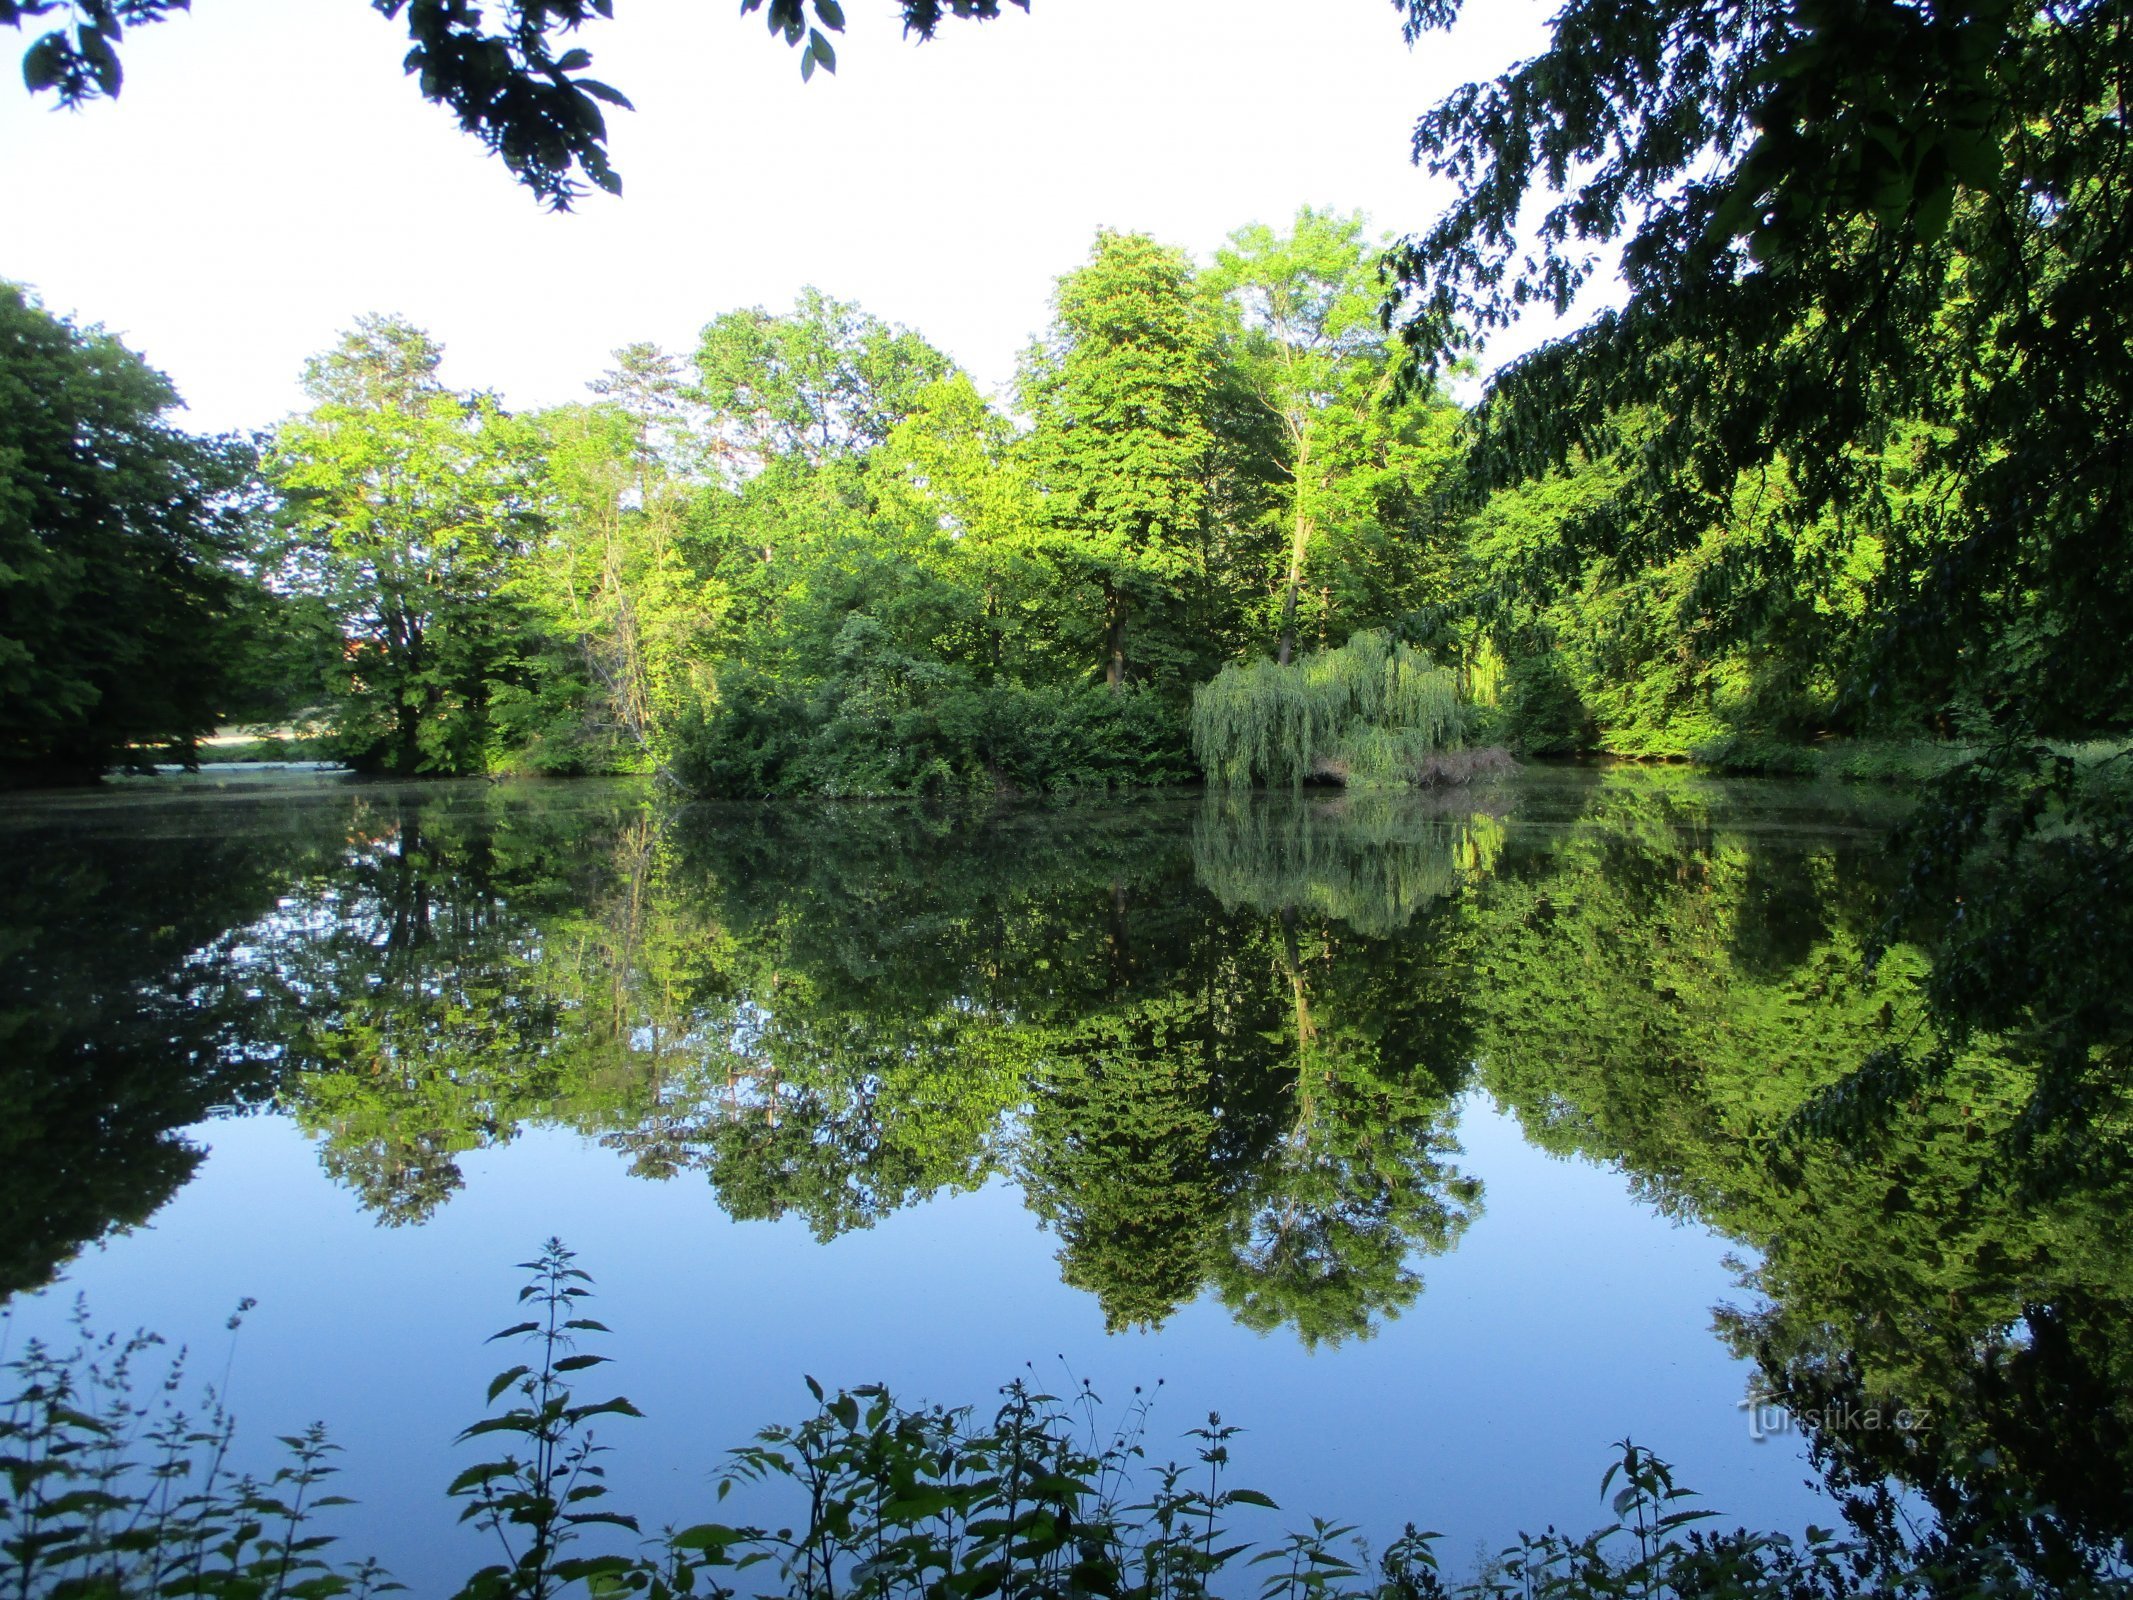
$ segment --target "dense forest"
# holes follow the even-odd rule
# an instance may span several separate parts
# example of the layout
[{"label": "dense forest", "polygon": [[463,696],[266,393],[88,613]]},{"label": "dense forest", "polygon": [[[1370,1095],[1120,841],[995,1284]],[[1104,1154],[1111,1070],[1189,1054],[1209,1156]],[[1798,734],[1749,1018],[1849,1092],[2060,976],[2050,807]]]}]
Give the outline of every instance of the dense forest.
[{"label": "dense forest", "polygon": [[[1619,452],[1599,445],[1523,482],[1487,487],[1491,433],[1443,382],[1424,382],[1380,317],[1382,241],[1359,216],[1305,209],[1284,229],[1244,227],[1207,263],[1144,236],[1106,233],[1056,286],[1053,321],[1029,345],[1013,395],[992,400],[925,338],[810,288],[787,310],[718,314],[690,353],[627,346],[580,403],[527,413],[444,382],[439,342],[398,318],[365,316],[304,371],[309,408],[253,440],[191,438],[172,421],[176,391],[137,354],[9,289],[0,296],[5,587],[0,587],[0,739],[14,779],[74,777],[161,760],[192,761],[217,727],[303,728],[309,752],[390,774],[660,772],[699,795],[954,794],[1245,781],[1409,776],[1441,744],[1763,762],[1825,735],[1957,739],[1986,725],[1984,705],[1948,682],[1890,694],[1871,647],[1901,596],[1876,522],[1802,509],[1785,474],[1742,475],[1690,547],[1641,560],[1577,552],[1596,513],[1626,492]],[[1886,497],[1945,499],[1919,427],[1896,428],[1874,472]],[[2053,625],[2043,596],[1993,621],[2011,642]],[[1619,446],[1664,432],[1648,408],[1625,408],[1608,423]]]}]

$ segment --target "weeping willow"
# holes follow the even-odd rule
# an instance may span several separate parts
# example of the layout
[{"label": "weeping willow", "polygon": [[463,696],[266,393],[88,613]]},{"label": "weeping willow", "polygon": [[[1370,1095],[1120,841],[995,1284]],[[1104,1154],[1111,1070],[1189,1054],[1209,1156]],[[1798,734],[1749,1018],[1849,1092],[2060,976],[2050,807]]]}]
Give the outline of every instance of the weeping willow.
[{"label": "weeping willow", "polygon": [[1503,843],[1501,819],[1467,801],[1454,802],[1430,796],[1381,793],[1329,801],[1210,792],[1194,827],[1192,842],[1195,878],[1231,911],[1242,907],[1265,913],[1296,911],[1332,918],[1365,936],[1385,936],[1406,926],[1423,906],[1451,896],[1492,869]]},{"label": "weeping willow", "polygon": [[1311,777],[1328,777],[1353,787],[1385,787],[1415,783],[1427,758],[1460,742],[1461,712],[1454,673],[1436,665],[1425,653],[1376,631],[1362,631],[1337,650],[1308,652],[1286,667],[1263,658],[1247,665],[1231,664],[1195,692],[1190,725],[1195,753],[1211,782],[1226,788],[1299,784]]}]

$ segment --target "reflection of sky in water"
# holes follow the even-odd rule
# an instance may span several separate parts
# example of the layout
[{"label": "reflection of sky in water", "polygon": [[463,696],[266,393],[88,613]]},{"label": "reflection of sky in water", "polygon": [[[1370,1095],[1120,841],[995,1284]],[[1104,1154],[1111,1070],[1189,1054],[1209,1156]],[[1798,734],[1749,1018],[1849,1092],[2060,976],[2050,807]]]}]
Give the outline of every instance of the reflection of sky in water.
[{"label": "reflection of sky in water", "polygon": [[286,1120],[255,1116],[196,1129],[213,1154],[149,1227],[86,1253],[54,1292],[16,1302],[11,1339],[58,1330],[77,1288],[103,1328],[148,1326],[193,1344],[199,1373],[222,1370],[228,1311],[245,1294],[260,1298],[237,1341],[231,1399],[254,1451],[317,1416],[345,1447],[348,1554],[376,1551],[420,1592],[433,1592],[485,1557],[474,1534],[455,1530],[441,1487],[474,1457],[449,1441],[478,1411],[487,1377],[516,1359],[482,1339],[514,1318],[515,1268],[551,1232],[565,1238],[600,1282],[593,1314],[613,1326],[611,1384],[649,1414],[609,1428],[611,1481],[647,1527],[709,1515],[718,1456],[761,1424],[803,1414],[803,1373],[837,1385],[884,1379],[904,1398],[981,1403],[1028,1362],[1055,1388],[1062,1356],[1121,1412],[1135,1384],[1164,1386],[1149,1428],[1151,1455],[1189,1453],[1181,1434],[1215,1408],[1243,1428],[1234,1483],[1272,1493],[1291,1526],[1317,1512],[1357,1522],[1381,1542],[1409,1519],[1444,1531],[1448,1567],[1547,1522],[1583,1531],[1605,1519],[1597,1487],[1612,1441],[1634,1431],[1733,1524],[1799,1528],[1816,1509],[1797,1433],[1754,1442],[1740,1404],[1752,1376],[1710,1333],[1710,1307],[1734,1295],[1728,1240],[1634,1202],[1618,1173],[1541,1154],[1478,1096],[1462,1105],[1460,1167],[1486,1184],[1482,1211],[1451,1254],[1423,1260],[1424,1294],[1373,1339],[1307,1353],[1287,1329],[1263,1336],[1237,1326],[1212,1295],[1184,1308],[1159,1332],[1107,1336],[1095,1297],[1061,1284],[1050,1239],[1007,1182],[917,1205],[824,1245],[799,1220],[733,1223],[700,1176],[646,1183],[589,1140],[545,1129],[458,1158],[467,1184],[420,1227],[382,1227],[319,1173],[314,1150]]},{"label": "reflection of sky in water", "polygon": [[[77,1287],[104,1328],[151,1327],[195,1344],[197,1373],[221,1373],[228,1310],[246,1294],[261,1300],[237,1342],[233,1399],[254,1454],[317,1416],[347,1448],[348,1555],[376,1551],[420,1592],[437,1592],[493,1553],[453,1523],[441,1489],[474,1455],[449,1444],[511,1352],[481,1341],[514,1317],[520,1262],[558,1233],[598,1278],[613,1383],[650,1416],[607,1428],[617,1501],[652,1527],[708,1515],[721,1452],[807,1406],[803,1372],[835,1385],[885,1380],[905,1399],[981,1404],[1028,1363],[1048,1387],[1088,1376],[1121,1415],[1136,1385],[1163,1383],[1150,1451],[1190,1455],[1183,1433],[1215,1408],[1243,1427],[1233,1484],[1266,1489],[1285,1509],[1259,1535],[1323,1514],[1359,1523],[1381,1543],[1409,1519],[1439,1529],[1454,1573],[1524,1529],[1603,1523],[1597,1480],[1625,1433],[1662,1453],[1727,1521],[1790,1530],[1830,1513],[1809,1488],[1798,1430],[1756,1443],[1740,1403],[1757,1375],[1712,1333],[1712,1307],[1737,1296],[1736,1241],[1659,1215],[1620,1171],[1544,1156],[1477,1095],[1462,1100],[1452,1165],[1484,1186],[1478,1214],[1448,1254],[1415,1257],[1424,1292],[1373,1339],[1309,1351],[1287,1327],[1263,1336],[1241,1326],[1210,1290],[1155,1332],[1107,1336],[1096,1295],[1062,1283],[1058,1248],[1008,1180],[914,1205],[822,1245],[804,1220],[733,1223],[700,1171],[646,1182],[614,1148],[540,1123],[575,1116],[688,1137],[787,1094],[804,1129],[809,1079],[781,1073],[787,1050],[841,1064],[829,1111],[863,1119],[893,1066],[954,1056],[955,1035],[899,1013],[901,975],[921,1019],[1055,1029],[1123,983],[1161,1039],[1167,998],[1228,971],[1226,939],[1260,941],[1209,1128],[1243,1130],[1299,1016],[1292,912],[1362,928],[1408,955],[1458,930],[1429,921],[1474,883],[1573,837],[1612,842],[1653,821],[1658,893],[1683,895],[1669,852],[1702,858],[1693,830],[1725,828],[1733,839],[1832,846],[1847,876],[1875,837],[1856,803],[1793,785],[1698,786],[1681,845],[1659,801],[1684,784],[1641,777],[1602,831],[1578,836],[1596,774],[1526,772],[1500,815],[1441,800],[1221,808],[1164,799],[1090,810],[1088,862],[1053,848],[1069,817],[1016,812],[984,846],[1007,895],[948,845],[912,838],[872,855],[869,818],[894,834],[898,812],[838,811],[828,854],[784,812],[719,811],[679,841],[664,959],[703,948],[710,923],[770,949],[798,929],[796,964],[832,989],[824,1034],[744,963],[649,1022],[633,972],[614,1036],[587,1035],[676,1071],[589,1075],[582,1105],[506,1069],[556,1061],[591,993],[541,981],[543,953],[568,956],[574,917],[612,914],[591,896],[639,792],[623,785],[318,787],[253,806],[234,795],[100,797],[0,805],[0,875],[79,855],[124,889],[87,902],[124,954],[190,880],[130,874],[213,851],[262,853],[257,895],[183,937],[224,956],[238,989],[281,1005],[212,1047],[277,1060],[299,1015],[332,1036],[398,1019],[383,1053],[461,1089],[490,1148],[449,1149],[460,1183],[417,1226],[387,1226],[320,1167],[361,1180],[362,1103],[319,1097],[306,1114],[343,1146],[320,1148],[283,1118],[244,1116],[194,1130],[212,1156],[141,1231],[85,1253],[56,1292],[18,1303],[10,1338],[59,1329]],[[1468,966],[1385,965],[1345,933],[1312,1010],[1323,1022],[1412,998],[1487,993]],[[494,887],[469,851],[506,811],[528,821]],[[393,995],[459,1005],[467,1051],[422,1061],[434,1014]],[[985,1149],[1019,1149],[1031,1125],[1005,1078]],[[1019,928],[1009,971],[958,918]],[[1059,1046],[1086,1059],[1139,1047],[1097,1026]],[[1407,1050],[1458,1037],[1425,1011],[1400,1025]],[[130,967],[82,962],[107,995],[143,995]],[[420,938],[393,923],[414,880],[431,884]],[[1566,1042],[1550,1009],[1528,1035],[1543,1067]],[[833,1181],[881,1179],[887,1204],[903,1193],[894,1164],[854,1174],[828,1163]],[[883,1030],[853,1047],[840,1025],[873,1011],[881,981]],[[1775,929],[1782,904],[1743,897],[1747,927]],[[726,845],[765,818],[782,822],[747,850]],[[636,927],[616,922],[612,950],[636,952]],[[379,1059],[359,1052],[328,1085]],[[607,1104],[618,1084],[651,1096]]]}]

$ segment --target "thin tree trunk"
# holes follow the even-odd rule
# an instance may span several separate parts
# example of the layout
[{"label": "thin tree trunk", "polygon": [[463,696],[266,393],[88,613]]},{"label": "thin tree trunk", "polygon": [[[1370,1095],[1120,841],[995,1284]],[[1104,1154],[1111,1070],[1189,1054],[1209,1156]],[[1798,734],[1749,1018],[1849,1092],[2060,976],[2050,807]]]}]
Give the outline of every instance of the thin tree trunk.
[{"label": "thin tree trunk", "polygon": [[1299,593],[1311,530],[1306,501],[1306,473],[1309,463],[1309,431],[1306,427],[1297,433],[1297,457],[1293,478],[1293,510],[1291,546],[1277,657],[1278,665],[1289,665],[1294,651]]},{"label": "thin tree trunk", "polygon": [[1107,580],[1104,589],[1106,604],[1107,632],[1105,676],[1107,686],[1115,692],[1122,688],[1125,676],[1125,642],[1128,613],[1127,598]]}]

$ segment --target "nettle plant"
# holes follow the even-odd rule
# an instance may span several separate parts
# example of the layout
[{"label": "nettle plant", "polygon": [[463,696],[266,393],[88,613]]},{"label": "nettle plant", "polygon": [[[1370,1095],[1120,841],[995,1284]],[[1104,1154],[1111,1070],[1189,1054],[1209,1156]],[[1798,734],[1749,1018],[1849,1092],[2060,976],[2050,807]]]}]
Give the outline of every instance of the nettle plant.
[{"label": "nettle plant", "polygon": [[[336,1538],[313,1530],[318,1513],[349,1501],[322,1488],[338,1471],[322,1424],[280,1439],[287,1459],[264,1479],[231,1469],[236,1424],[211,1388],[194,1409],[182,1401],[189,1384],[188,1355],[182,1348],[155,1374],[143,1370],[162,1341],[154,1335],[97,1335],[77,1300],[71,1345],[61,1350],[33,1338],[6,1366],[14,1391],[0,1406],[0,1552],[0,1595],[94,1600],[109,1597],[213,1596],[234,1600],[306,1600],[339,1595],[369,1596],[400,1588],[371,1560],[343,1567],[326,1556]],[[246,1300],[227,1322],[233,1337],[252,1301]]]},{"label": "nettle plant", "polygon": [[[1214,1415],[1189,1433],[1191,1459],[1152,1465],[1145,1449],[1151,1398],[1137,1396],[1114,1426],[1086,1380],[1049,1394],[1030,1375],[1005,1385],[993,1410],[906,1407],[880,1384],[830,1392],[810,1377],[813,1415],[765,1430],[728,1457],[716,1497],[792,1507],[791,1521],[772,1526],[705,1522],[645,1535],[635,1517],[610,1509],[597,1423],[642,1415],[625,1397],[581,1402],[572,1381],[610,1359],[579,1347],[608,1328],[582,1312],[593,1280],[555,1239],[531,1262],[519,1300],[530,1314],[491,1337],[526,1349],[488,1385],[489,1414],[461,1432],[460,1442],[504,1449],[462,1470],[445,1491],[501,1554],[464,1581],[456,1600],[549,1600],[560,1596],[790,1600],[1361,1600],[1686,1600],[1693,1596],[1926,1595],[2020,1586],[2017,1566],[1976,1552],[1882,1551],[1811,1528],[1804,1544],[1777,1535],[1701,1532],[1709,1517],[1662,1459],[1626,1440],[1602,1482],[1614,1519],[1591,1534],[1523,1536],[1466,1583],[1446,1585],[1431,1533],[1409,1527],[1373,1558],[1352,1526],[1321,1519],[1260,1546],[1232,1526],[1278,1510],[1268,1495],[1228,1483],[1235,1426]],[[373,1560],[341,1564],[316,1517],[348,1500],[322,1490],[338,1470],[322,1426],[281,1438],[287,1460],[265,1479],[232,1471],[235,1424],[211,1389],[196,1410],[180,1404],[190,1379],[182,1350],[151,1380],[141,1371],[158,1338],[96,1336],[78,1305],[71,1349],[31,1341],[5,1367],[15,1387],[0,1407],[0,1600],[117,1600],[117,1596],[273,1600],[375,1595],[399,1588]]]}]

